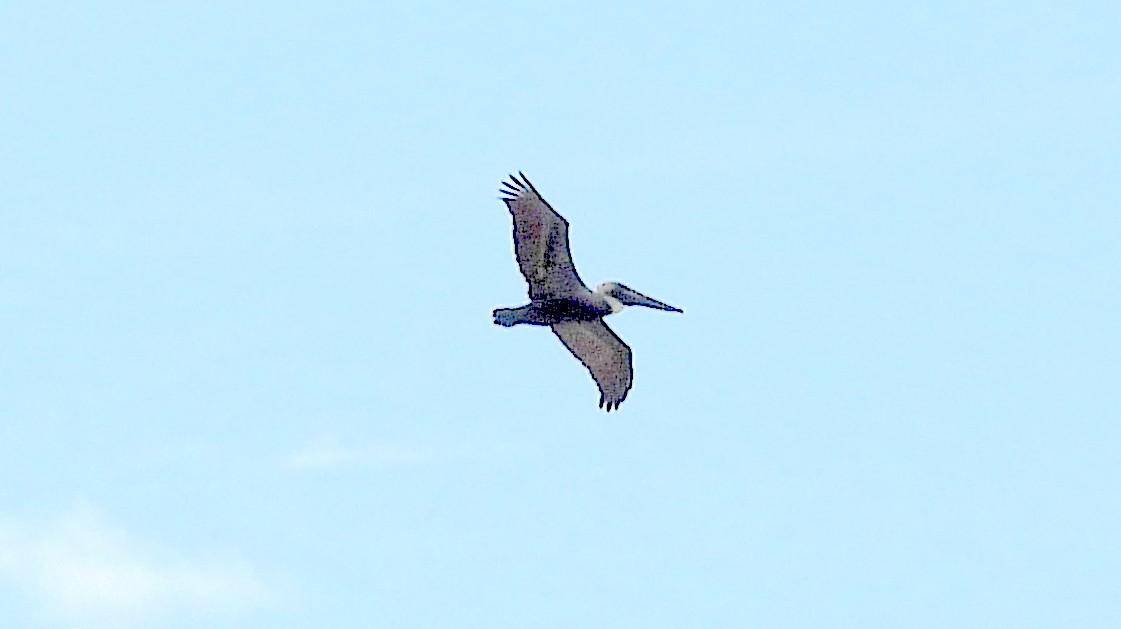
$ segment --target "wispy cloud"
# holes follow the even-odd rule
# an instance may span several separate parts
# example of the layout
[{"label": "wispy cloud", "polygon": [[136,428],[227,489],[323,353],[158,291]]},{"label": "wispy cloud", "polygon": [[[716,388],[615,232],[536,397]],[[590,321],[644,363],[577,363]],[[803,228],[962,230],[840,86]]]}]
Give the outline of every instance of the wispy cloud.
[{"label": "wispy cloud", "polygon": [[297,469],[332,468],[351,465],[379,465],[412,464],[428,462],[438,458],[440,453],[436,450],[401,446],[368,446],[362,447],[344,446],[322,441],[318,441],[309,444],[286,458],[286,467]]},{"label": "wispy cloud", "polygon": [[38,602],[42,615],[83,626],[144,626],[168,614],[186,614],[191,616],[252,610],[270,606],[277,598],[275,590],[248,566],[228,561],[187,559],[136,538],[108,522],[92,508],[84,507],[47,524],[0,518],[0,580],[23,590]]}]

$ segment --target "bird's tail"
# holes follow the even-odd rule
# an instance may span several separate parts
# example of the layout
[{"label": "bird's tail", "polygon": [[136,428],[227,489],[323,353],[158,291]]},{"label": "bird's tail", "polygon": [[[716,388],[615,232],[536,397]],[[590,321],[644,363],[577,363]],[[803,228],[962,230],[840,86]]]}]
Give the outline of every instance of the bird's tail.
[{"label": "bird's tail", "polygon": [[521,322],[521,314],[519,309],[500,308],[493,311],[494,323],[506,327],[511,327]]}]

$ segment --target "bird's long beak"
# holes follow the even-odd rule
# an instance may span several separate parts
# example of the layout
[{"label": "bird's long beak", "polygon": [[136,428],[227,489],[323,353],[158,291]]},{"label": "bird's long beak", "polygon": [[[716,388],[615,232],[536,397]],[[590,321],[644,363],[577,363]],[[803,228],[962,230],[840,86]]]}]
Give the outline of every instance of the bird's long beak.
[{"label": "bird's long beak", "polygon": [[669,305],[642,294],[628,287],[619,284],[614,296],[625,305],[631,305],[642,306],[674,312],[683,313],[683,310]]}]

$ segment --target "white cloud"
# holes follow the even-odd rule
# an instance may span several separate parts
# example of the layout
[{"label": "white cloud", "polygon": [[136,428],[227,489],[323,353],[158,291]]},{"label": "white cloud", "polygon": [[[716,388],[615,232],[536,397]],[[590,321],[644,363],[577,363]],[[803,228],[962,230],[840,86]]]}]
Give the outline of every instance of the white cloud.
[{"label": "white cloud", "polygon": [[297,469],[328,468],[352,465],[372,464],[377,465],[421,463],[436,459],[437,453],[433,450],[429,450],[397,446],[372,446],[364,447],[342,446],[321,442],[314,442],[286,458],[286,466]]},{"label": "white cloud", "polygon": [[0,583],[6,582],[29,593],[38,603],[42,614],[52,619],[83,625],[145,625],[170,614],[195,616],[251,610],[269,606],[276,598],[275,591],[247,566],[219,560],[187,560],[140,541],[112,525],[90,508],[86,507],[44,525],[0,519]]}]

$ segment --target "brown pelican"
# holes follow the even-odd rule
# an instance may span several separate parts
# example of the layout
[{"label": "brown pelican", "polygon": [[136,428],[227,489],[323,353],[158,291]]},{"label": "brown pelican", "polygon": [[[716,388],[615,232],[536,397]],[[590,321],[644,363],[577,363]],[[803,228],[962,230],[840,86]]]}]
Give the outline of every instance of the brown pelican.
[{"label": "brown pelican", "polygon": [[588,368],[601,393],[600,405],[610,411],[623,401],[632,385],[633,373],[630,348],[604,323],[603,317],[619,312],[629,305],[637,305],[681,313],[682,310],[646,296],[617,282],[604,282],[591,291],[579,277],[572,262],[568,239],[568,222],[545,201],[525,176],[519,172],[521,179],[512,175],[500,191],[513,219],[513,233],[516,257],[521,271],[529,285],[530,304],[517,308],[494,309],[494,324],[508,327],[520,324],[549,326],[570,352]]}]

